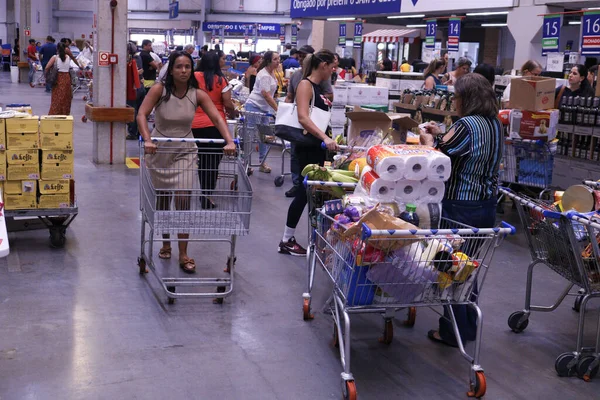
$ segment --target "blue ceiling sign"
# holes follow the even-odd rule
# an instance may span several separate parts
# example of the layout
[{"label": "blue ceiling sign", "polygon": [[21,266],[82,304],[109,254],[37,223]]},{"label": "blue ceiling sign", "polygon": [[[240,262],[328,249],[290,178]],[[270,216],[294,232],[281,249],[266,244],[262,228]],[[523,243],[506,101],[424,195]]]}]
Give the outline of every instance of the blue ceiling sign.
[{"label": "blue ceiling sign", "polygon": [[362,17],[368,15],[399,13],[401,5],[401,0],[291,0],[290,13],[291,18],[322,17],[332,17],[336,16],[351,17]]},{"label": "blue ceiling sign", "polygon": [[[223,22],[220,21],[216,22],[204,22],[202,25],[202,31],[209,32],[215,29],[219,29],[223,28],[225,34],[232,33],[243,33],[247,30],[253,30],[255,24],[251,23],[229,22]],[[280,24],[266,23],[258,23],[258,33],[261,35],[272,35],[276,36],[280,35]]]}]

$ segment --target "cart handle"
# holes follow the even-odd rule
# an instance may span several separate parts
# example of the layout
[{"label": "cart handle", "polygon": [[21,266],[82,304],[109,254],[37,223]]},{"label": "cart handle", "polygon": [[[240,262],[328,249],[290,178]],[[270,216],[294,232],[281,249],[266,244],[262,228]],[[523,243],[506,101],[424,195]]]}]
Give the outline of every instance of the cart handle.
[{"label": "cart handle", "polygon": [[[369,149],[367,147],[353,146],[342,145],[338,145],[338,150],[353,150],[364,151]],[[325,143],[323,141],[321,144],[321,148],[324,149],[326,149],[327,148]]]},{"label": "cart handle", "polygon": [[598,230],[600,230],[600,223],[597,222],[592,220],[584,215],[576,211],[570,211],[566,213],[566,217],[572,220],[587,226],[590,226]]},{"label": "cart handle", "polygon": [[[186,143],[209,144],[224,144],[226,140],[222,139],[200,139],[192,138],[194,139],[178,138],[161,138],[151,137],[152,142],[175,142]],[[239,140],[237,138],[232,141],[237,145],[239,145]],[[143,140],[140,136],[140,141],[144,141]]]},{"label": "cart handle", "polygon": [[391,230],[374,230],[370,228],[364,223],[362,225],[362,241],[372,236],[397,237],[402,237],[418,235],[425,236],[455,234],[461,235],[482,234],[493,234],[514,235],[516,231],[515,227],[503,221],[501,225],[505,227],[485,228],[473,228],[451,229],[421,229],[399,230],[389,229]]},{"label": "cart handle", "polygon": [[544,216],[549,218],[558,219],[564,214],[554,211],[548,210],[531,201],[525,199],[519,196],[510,189],[505,187],[499,187],[499,191],[501,192],[510,198],[522,204],[539,212]]},{"label": "cart handle", "polygon": [[344,183],[340,182],[322,181],[318,181],[308,180],[308,176],[304,176],[304,185],[306,189],[309,186],[332,187],[353,188],[357,188],[355,187],[359,184],[355,183]]},{"label": "cart handle", "polygon": [[588,186],[592,187],[596,189],[600,189],[600,182],[594,181],[586,180],[582,183]]}]

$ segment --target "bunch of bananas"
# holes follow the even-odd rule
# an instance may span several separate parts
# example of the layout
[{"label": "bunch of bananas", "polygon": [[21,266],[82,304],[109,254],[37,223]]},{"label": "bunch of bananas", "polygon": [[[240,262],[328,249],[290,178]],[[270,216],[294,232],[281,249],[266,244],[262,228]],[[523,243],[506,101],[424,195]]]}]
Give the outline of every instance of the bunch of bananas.
[{"label": "bunch of bananas", "polygon": [[[358,184],[358,180],[354,176],[354,172],[350,171],[324,168],[316,164],[309,164],[302,170],[302,176],[307,176],[309,180],[327,182],[350,183]],[[335,186],[330,186],[326,188],[336,197],[341,198],[346,194],[343,188]]]}]

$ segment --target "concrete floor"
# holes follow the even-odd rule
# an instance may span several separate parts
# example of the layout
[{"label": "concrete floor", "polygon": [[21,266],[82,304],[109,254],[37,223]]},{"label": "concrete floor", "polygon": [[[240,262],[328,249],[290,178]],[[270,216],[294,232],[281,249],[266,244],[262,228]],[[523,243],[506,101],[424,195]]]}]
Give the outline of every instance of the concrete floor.
[{"label": "concrete floor", "polygon": [[[26,399],[340,399],[340,367],[338,352],[331,345],[333,325],[329,317],[319,312],[319,306],[327,297],[329,288],[324,279],[317,280],[315,291],[316,319],[307,323],[302,320],[301,304],[306,278],[305,260],[276,254],[289,202],[282,194],[289,186],[289,178],[283,188],[274,188],[273,176],[257,173],[253,176],[254,194],[251,234],[238,240],[237,288],[221,307],[206,300],[181,301],[167,306],[164,295],[157,296],[155,280],[138,276],[139,230],[138,171],[123,167],[92,164],[92,125],[79,122],[85,105],[78,94],[74,100],[77,195],[81,212],[68,231],[65,249],[49,249],[47,231],[10,233],[12,255],[0,261],[0,400]],[[518,336],[510,331],[506,322],[510,313],[523,307],[526,270],[530,257],[522,235],[507,239],[498,250],[483,289],[481,304],[485,321],[481,363],[486,373],[489,399],[597,399],[600,378],[588,384],[576,378],[559,378],[554,371],[554,359],[562,352],[574,350],[577,317],[570,299],[552,314],[534,314],[527,330]],[[377,342],[383,323],[378,315],[356,315],[352,321],[352,367],[360,399],[463,399],[468,388],[468,365],[455,349],[429,342],[425,332],[437,326],[437,315],[428,309],[419,309],[415,327],[407,330],[396,320],[394,342],[388,347]],[[46,114],[51,98],[40,89],[10,83],[9,73],[0,72],[0,103],[29,102],[38,116]],[[225,249],[193,244],[190,253],[202,269],[221,272],[226,257]],[[540,267],[534,300],[549,301],[564,285],[558,276]],[[306,218],[302,218],[297,235],[300,242],[306,244]],[[518,225],[517,215],[508,208],[503,218]],[[593,341],[594,312],[585,338]],[[127,142],[129,154],[137,155],[137,143]],[[278,170],[277,158],[270,163]],[[178,270],[174,262],[168,268]]]}]

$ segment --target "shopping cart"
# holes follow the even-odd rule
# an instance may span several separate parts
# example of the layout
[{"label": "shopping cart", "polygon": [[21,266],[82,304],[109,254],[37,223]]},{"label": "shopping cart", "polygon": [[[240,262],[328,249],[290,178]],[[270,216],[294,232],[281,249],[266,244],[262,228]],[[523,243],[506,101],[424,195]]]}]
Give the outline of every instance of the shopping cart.
[{"label": "shopping cart", "polygon": [[366,224],[350,228],[340,225],[322,209],[317,209],[317,228],[313,232],[315,245],[309,257],[313,266],[318,263],[333,284],[333,291],[324,308],[330,313],[334,322],[334,343],[338,345],[343,369],[342,375],[344,398],[356,399],[356,385],[350,369],[350,315],[361,313],[380,313],[384,319],[384,336],[380,341],[387,344],[391,343],[393,336],[393,318],[396,311],[402,308],[465,305],[476,311],[478,323],[474,352],[472,356],[465,352],[452,309],[448,309],[461,354],[471,364],[469,396],[480,398],[486,393],[486,382],[483,368],[479,365],[482,325],[482,313],[477,303],[495,248],[499,246],[506,235],[515,233],[515,229],[506,223],[496,228],[478,229],[444,219],[444,229],[430,230],[371,230]]},{"label": "shopping cart", "polygon": [[[159,281],[171,305],[175,298],[210,297],[216,298],[219,303],[233,291],[236,238],[249,233],[252,198],[252,187],[243,164],[238,157],[224,156],[221,148],[215,148],[213,144],[223,144],[224,140],[165,138],[151,138],[159,146],[156,155],[145,155],[142,141],[140,153],[140,207],[142,215],[141,242],[141,254],[137,261],[141,274],[147,273],[147,267]],[[230,274],[215,278],[199,277],[161,277],[153,261],[154,249],[154,242],[163,240],[163,235],[170,235],[170,241],[206,242],[211,244],[219,242],[229,244],[229,252],[226,271]],[[177,157],[177,162],[169,167],[156,169],[147,164],[147,158],[154,157]],[[157,181],[154,177],[157,172],[166,175],[173,174],[172,180],[167,184]],[[190,168],[187,156],[198,158],[198,164]],[[179,287],[201,287],[193,291],[185,291],[175,290]],[[199,178],[203,181],[206,188],[201,188]],[[208,287],[216,287],[216,291],[207,290]],[[150,229],[146,235],[146,224]]]},{"label": "shopping cart", "polygon": [[35,65],[35,69],[33,79],[33,84],[34,86],[38,86],[45,87],[46,83],[44,71],[40,62],[35,62],[34,65]]},{"label": "shopping cart", "polygon": [[552,183],[552,178],[554,159],[554,155],[556,152],[556,144],[551,142],[550,143],[539,140],[506,139],[504,145],[504,158],[501,169],[499,173],[499,180],[510,186],[515,184],[528,188],[543,189],[539,194],[540,198],[549,191]]},{"label": "shopping cart", "polygon": [[[570,376],[576,373],[581,379],[590,380],[598,371],[598,357],[600,333],[600,324],[597,331],[596,347],[590,356],[590,349],[583,348],[583,332],[587,302],[592,298],[600,296],[600,253],[597,240],[600,240],[600,223],[588,219],[574,212],[558,213],[551,204],[516,193],[509,189],[500,188],[504,194],[515,201],[531,253],[532,261],[528,268],[524,310],[512,313],[507,322],[513,332],[519,333],[527,328],[531,312],[550,312],[555,310],[568,295],[577,296],[578,300],[574,308],[579,308],[579,317],[576,350],[559,355],[555,363],[555,368],[559,376]],[[531,304],[533,269],[537,264],[544,264],[569,282],[552,306],[536,306]],[[570,292],[574,285],[582,289],[577,292]]]},{"label": "shopping cart", "polygon": [[271,146],[265,157],[268,157],[271,147],[277,147],[281,149],[281,174],[274,179],[274,183],[276,187],[281,187],[285,180],[285,176],[291,175],[291,172],[285,172],[285,162],[286,154],[290,156],[290,143],[275,136],[274,127],[275,117],[268,113],[253,112],[244,110],[240,112],[241,116],[240,120],[242,125],[240,132],[240,136],[242,151],[242,158],[247,167],[257,167],[261,164],[252,164],[251,161],[252,154],[259,143],[263,143]]}]

